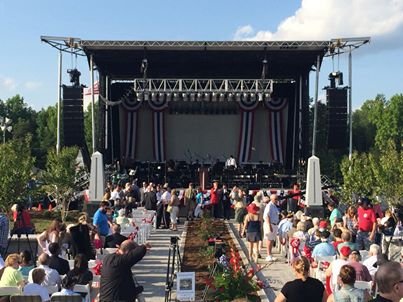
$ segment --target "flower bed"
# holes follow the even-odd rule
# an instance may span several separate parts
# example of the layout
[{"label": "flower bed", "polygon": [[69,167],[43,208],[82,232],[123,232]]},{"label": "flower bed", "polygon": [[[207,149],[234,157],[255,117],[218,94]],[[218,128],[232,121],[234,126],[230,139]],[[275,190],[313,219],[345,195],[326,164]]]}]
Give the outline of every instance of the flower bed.
[{"label": "flower bed", "polygon": [[[196,300],[201,300],[203,296],[203,292],[208,284],[207,301],[232,301],[239,298],[245,301],[261,301],[256,292],[264,285],[256,280],[255,275],[256,272],[246,266],[240,258],[228,229],[223,221],[215,220],[205,218],[201,220],[189,222],[187,232],[183,256],[183,260],[182,271],[192,271],[196,272]],[[212,238],[219,238],[220,243],[216,244],[212,242]],[[223,246],[224,254],[220,256],[221,246]],[[214,270],[214,274],[210,273]]]}]

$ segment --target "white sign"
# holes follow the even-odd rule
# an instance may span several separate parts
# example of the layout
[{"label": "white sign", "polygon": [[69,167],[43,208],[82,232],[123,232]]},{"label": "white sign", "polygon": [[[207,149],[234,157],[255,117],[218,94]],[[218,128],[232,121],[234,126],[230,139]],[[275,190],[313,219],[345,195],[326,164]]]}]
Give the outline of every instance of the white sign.
[{"label": "white sign", "polygon": [[177,275],[177,295],[176,299],[179,301],[195,301],[195,272],[179,272],[175,275]]},{"label": "white sign", "polygon": [[306,187],[306,195],[305,197],[307,206],[323,206],[322,194],[321,181],[320,164],[319,159],[315,156],[311,156],[308,160],[307,182]]}]

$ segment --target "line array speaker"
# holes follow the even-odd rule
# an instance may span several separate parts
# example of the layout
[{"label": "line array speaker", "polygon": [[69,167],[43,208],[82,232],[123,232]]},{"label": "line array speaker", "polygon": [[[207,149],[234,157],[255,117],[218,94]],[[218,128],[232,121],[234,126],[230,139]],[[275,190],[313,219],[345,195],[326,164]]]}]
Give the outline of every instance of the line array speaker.
[{"label": "line array speaker", "polygon": [[69,86],[63,85],[63,108],[62,112],[63,120],[63,124],[64,146],[77,146],[82,147],[84,143],[84,126],[83,103],[83,88],[80,86]]},{"label": "line array speaker", "polygon": [[327,91],[328,133],[328,148],[333,149],[343,149],[347,147],[347,93],[347,89],[343,88],[328,88]]}]

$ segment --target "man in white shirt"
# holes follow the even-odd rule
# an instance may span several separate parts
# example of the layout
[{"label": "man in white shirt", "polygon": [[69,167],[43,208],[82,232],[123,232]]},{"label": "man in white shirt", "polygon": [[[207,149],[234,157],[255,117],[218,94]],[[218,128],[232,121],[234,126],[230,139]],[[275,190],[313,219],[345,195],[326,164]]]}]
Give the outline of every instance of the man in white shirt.
[{"label": "man in white shirt", "polygon": [[367,267],[369,272],[373,278],[378,268],[376,267],[374,267],[374,265],[378,260],[378,255],[379,255],[381,250],[379,245],[375,244],[372,244],[370,247],[368,255],[370,256],[365,260],[362,263],[363,265]]},{"label": "man in white shirt", "polygon": [[279,217],[279,211],[277,207],[277,195],[273,193],[270,197],[270,202],[266,206],[263,214],[264,226],[263,224],[264,236],[265,241],[266,239],[267,249],[267,254],[266,261],[274,261],[277,259],[272,256],[272,249],[273,243],[276,239],[278,231]]},{"label": "man in white shirt", "polygon": [[226,161],[225,166],[227,168],[237,168],[237,164],[235,159],[232,154]]},{"label": "man in white shirt", "polygon": [[[45,277],[43,282],[40,284],[43,286],[50,286],[59,285],[60,287],[61,282],[61,278],[59,274],[56,270],[52,269],[48,266],[49,262],[49,255],[45,253],[42,253],[38,258],[39,268],[43,269],[45,273]],[[33,283],[33,276],[32,276],[34,269],[29,272],[28,278],[28,282]]]},{"label": "man in white shirt", "polygon": [[23,292],[24,295],[39,295],[41,298],[42,302],[50,301],[48,289],[40,284],[44,282],[46,275],[44,269],[38,268],[36,268],[30,271],[32,277],[33,283],[29,283],[24,287]]}]

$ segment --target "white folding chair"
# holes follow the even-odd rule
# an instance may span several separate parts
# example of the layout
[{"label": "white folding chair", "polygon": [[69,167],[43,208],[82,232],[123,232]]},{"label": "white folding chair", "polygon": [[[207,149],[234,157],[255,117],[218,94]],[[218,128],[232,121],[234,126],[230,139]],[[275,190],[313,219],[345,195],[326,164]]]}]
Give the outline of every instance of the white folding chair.
[{"label": "white folding chair", "polygon": [[70,259],[68,260],[70,269],[71,271],[74,267],[74,260],[72,259]]},{"label": "white folding chair", "polygon": [[358,289],[365,290],[369,290],[367,291],[371,292],[373,283],[371,282],[373,281],[357,281],[354,283],[354,287]]},{"label": "white folding chair", "polygon": [[90,302],[91,300],[90,294],[91,294],[90,290],[90,286],[88,284],[86,285],[82,285],[76,284],[74,287],[73,291],[77,293],[81,293],[85,294],[85,302]]},{"label": "white folding chair", "polygon": [[46,287],[48,291],[49,295],[53,295],[52,294],[59,291],[59,286],[57,285],[48,285],[50,286],[46,286]]},{"label": "white folding chair", "polygon": [[365,260],[369,257],[369,251],[365,250],[359,250],[359,251],[361,258],[361,262]]},{"label": "white folding chair", "polygon": [[116,253],[117,249],[118,248],[105,248],[104,250],[104,254],[112,254]]},{"label": "white folding chair", "polygon": [[328,262],[329,264],[336,259],[336,256],[318,256],[314,259],[317,263],[317,267],[315,271],[315,278],[323,282],[325,282],[326,279],[325,274],[325,269],[323,269],[323,266],[325,262]]},{"label": "white folding chair", "polygon": [[21,295],[22,293],[22,291],[20,287],[15,286],[6,286],[4,287],[0,287],[0,296],[6,296],[17,295]]}]

